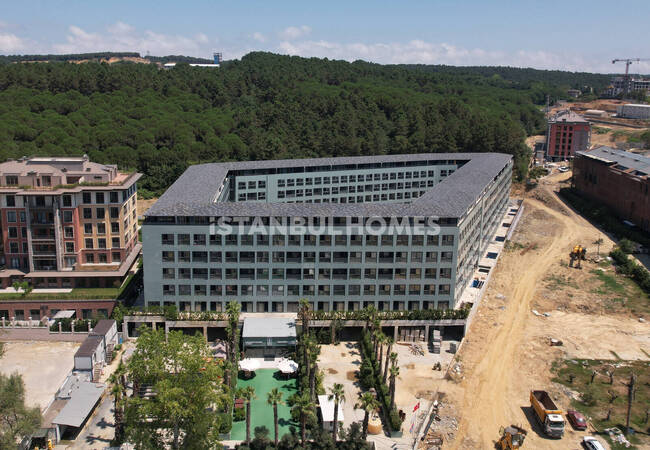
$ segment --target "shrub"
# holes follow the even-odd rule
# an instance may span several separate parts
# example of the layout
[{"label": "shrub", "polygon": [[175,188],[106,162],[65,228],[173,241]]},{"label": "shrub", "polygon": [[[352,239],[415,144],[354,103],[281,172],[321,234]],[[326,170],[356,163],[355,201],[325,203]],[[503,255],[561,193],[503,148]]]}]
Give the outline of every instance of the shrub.
[{"label": "shrub", "polygon": [[[232,428],[232,418],[230,414],[226,413],[219,413],[217,418],[218,422],[218,429],[220,434],[225,434],[230,432]],[[238,408],[243,411],[244,411],[244,408]],[[245,413],[244,416],[245,418]]]},{"label": "shrub", "polygon": [[233,421],[237,422],[245,420],[245,406],[240,408],[235,408],[233,414]]},{"label": "shrub", "polygon": [[619,241],[618,246],[622,252],[627,253],[625,254],[630,254],[634,251],[636,246],[635,243],[630,240],[626,238],[624,238]]}]

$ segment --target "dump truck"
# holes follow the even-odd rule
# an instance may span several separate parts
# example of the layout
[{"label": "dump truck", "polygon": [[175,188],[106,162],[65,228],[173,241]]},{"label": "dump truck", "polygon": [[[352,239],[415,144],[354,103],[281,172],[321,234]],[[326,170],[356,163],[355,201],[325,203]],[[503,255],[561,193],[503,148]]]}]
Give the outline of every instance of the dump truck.
[{"label": "dump truck", "polygon": [[564,433],[564,424],[563,413],[555,404],[547,392],[540,390],[532,390],[530,396],[531,406],[546,435],[555,438],[561,438]]}]

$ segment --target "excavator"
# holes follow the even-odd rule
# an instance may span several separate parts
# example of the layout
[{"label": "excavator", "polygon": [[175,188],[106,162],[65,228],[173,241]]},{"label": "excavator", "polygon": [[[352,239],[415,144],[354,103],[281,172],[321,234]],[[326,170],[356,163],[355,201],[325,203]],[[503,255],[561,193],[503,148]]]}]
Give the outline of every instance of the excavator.
[{"label": "excavator", "polygon": [[499,450],[509,450],[518,449],[523,446],[523,443],[527,434],[527,430],[519,426],[513,425],[501,429],[502,436],[495,446]]},{"label": "excavator", "polygon": [[570,254],[570,260],[569,267],[574,267],[574,261],[577,261],[575,268],[581,269],[581,261],[586,260],[586,249],[580,245],[575,245]]}]

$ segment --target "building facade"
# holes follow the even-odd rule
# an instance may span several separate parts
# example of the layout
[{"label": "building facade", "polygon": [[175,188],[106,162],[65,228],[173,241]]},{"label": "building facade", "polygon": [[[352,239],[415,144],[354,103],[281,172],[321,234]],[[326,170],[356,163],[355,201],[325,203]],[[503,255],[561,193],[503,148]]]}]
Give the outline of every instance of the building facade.
[{"label": "building facade", "polygon": [[588,150],[590,146],[591,132],[591,124],[581,116],[569,110],[559,112],[549,119],[547,134],[547,147],[546,158],[555,161],[573,158],[576,152]]},{"label": "building facade", "polygon": [[372,304],[380,310],[454,308],[507,206],[512,170],[511,156],[500,154],[419,154],[403,155],[207,164],[190,167],[147,213],[142,229],[144,266],[144,289],[146,305],[175,305],[181,310],[222,311],[230,300],[240,301],[243,311],[266,312],[297,311],[299,298],[308,298],[316,310],[356,310]]},{"label": "building facade", "polygon": [[617,105],[617,116],[620,117],[634,119],[650,120],[650,105],[640,104],[626,104],[622,105]]},{"label": "building facade", "polygon": [[642,91],[650,92],[650,79],[646,79],[641,77],[625,76],[617,76],[612,79],[612,84],[605,90],[604,95],[614,97],[620,94]]},{"label": "building facade", "polygon": [[624,151],[602,146],[587,152],[579,152],[574,160],[572,184],[575,189],[583,195],[600,202],[611,209],[621,218],[629,221],[645,230],[650,232],[650,197],[648,197],[650,168],[650,158]]},{"label": "building facade", "polygon": [[104,165],[91,162],[85,157],[48,158],[42,157],[21,159],[0,164],[0,225],[2,233],[2,245],[0,279],[3,287],[11,286],[14,281],[29,280],[34,288],[105,287],[119,285],[139,253],[136,208],[136,183],[142,174],[119,172],[116,165]]}]

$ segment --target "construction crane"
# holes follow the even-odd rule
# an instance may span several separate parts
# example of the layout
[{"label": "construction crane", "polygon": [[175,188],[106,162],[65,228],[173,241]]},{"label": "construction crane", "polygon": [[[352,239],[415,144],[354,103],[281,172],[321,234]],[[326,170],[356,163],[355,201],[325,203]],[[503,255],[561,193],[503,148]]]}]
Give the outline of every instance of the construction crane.
[{"label": "construction crane", "polygon": [[626,66],[624,80],[625,91],[624,92],[626,96],[628,94],[629,86],[629,67],[633,62],[650,61],[650,58],[626,58],[622,59],[613,59],[612,64],[619,62],[625,62]]}]

